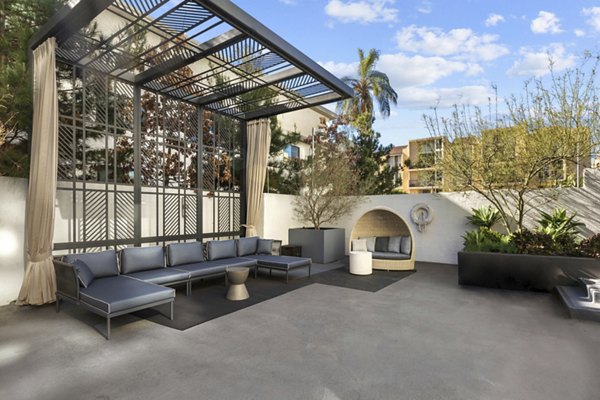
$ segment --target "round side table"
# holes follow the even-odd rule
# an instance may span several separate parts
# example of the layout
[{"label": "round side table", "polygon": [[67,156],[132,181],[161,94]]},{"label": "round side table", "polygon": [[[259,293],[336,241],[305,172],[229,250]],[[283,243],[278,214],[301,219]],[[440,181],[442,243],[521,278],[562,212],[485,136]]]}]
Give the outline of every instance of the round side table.
[{"label": "round side table", "polygon": [[249,273],[249,267],[227,267],[226,270],[227,278],[230,285],[229,286],[228,291],[226,297],[229,300],[235,301],[244,300],[249,298],[249,294],[246,287],[245,283],[248,277]]},{"label": "round side table", "polygon": [[349,266],[350,264],[349,271],[350,273],[356,275],[372,275],[372,253],[367,251],[350,251]]}]

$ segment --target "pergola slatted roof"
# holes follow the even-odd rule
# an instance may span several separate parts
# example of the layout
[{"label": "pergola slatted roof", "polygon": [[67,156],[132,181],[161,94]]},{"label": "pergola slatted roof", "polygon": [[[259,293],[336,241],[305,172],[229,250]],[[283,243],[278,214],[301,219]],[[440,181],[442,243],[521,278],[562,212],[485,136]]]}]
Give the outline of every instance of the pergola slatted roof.
[{"label": "pergola slatted roof", "polygon": [[[123,81],[227,115],[245,120],[249,120],[341,100],[352,95],[351,89],[341,81],[228,0],[72,0],[30,40],[30,48],[34,48],[52,35],[58,39],[57,57],[69,63],[110,75]],[[135,46],[144,37],[146,44],[143,49]],[[98,23],[100,35],[91,28]]]}]

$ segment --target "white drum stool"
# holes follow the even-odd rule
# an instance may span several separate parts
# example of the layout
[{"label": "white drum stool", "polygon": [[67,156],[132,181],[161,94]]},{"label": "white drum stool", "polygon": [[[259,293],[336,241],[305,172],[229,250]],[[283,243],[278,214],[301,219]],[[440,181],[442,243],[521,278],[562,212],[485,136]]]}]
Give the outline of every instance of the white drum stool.
[{"label": "white drum stool", "polygon": [[372,274],[372,253],[368,251],[350,251],[349,266],[349,273],[356,275],[368,275]]}]

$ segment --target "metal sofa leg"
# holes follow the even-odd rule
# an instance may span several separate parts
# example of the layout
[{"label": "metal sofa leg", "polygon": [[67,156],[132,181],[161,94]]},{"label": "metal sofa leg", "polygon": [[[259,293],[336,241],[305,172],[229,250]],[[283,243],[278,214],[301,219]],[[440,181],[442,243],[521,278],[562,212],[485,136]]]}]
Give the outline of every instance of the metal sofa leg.
[{"label": "metal sofa leg", "polygon": [[58,296],[56,296],[56,313],[59,313],[60,309],[60,297]]},{"label": "metal sofa leg", "polygon": [[107,325],[106,323],[107,332],[106,336],[105,336],[107,340],[110,340],[111,324],[111,318],[109,317],[107,317]]},{"label": "metal sofa leg", "polygon": [[191,279],[189,279],[186,284],[186,296],[191,296]]},{"label": "metal sofa leg", "polygon": [[286,270],[286,284],[288,284],[289,278],[289,270],[290,269]]},{"label": "metal sofa leg", "polygon": [[174,317],[174,301],[171,301],[170,304],[170,320],[172,321]]},{"label": "metal sofa leg", "polygon": [[310,263],[308,267],[309,271],[309,279],[311,276],[311,269],[312,263]]}]

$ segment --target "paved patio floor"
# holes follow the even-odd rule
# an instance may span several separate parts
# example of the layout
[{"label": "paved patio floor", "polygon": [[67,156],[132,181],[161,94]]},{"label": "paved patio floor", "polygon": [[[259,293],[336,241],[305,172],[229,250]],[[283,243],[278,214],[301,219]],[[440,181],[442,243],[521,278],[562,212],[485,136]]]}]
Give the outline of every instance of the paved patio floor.
[{"label": "paved patio floor", "polygon": [[56,314],[52,306],[32,308],[0,307],[0,399],[96,399],[105,400],[128,399],[281,399],[399,399],[450,400],[521,399],[600,400],[600,324],[570,319],[556,295],[458,287],[454,266],[417,263],[418,272],[376,293],[315,284],[183,331],[179,331],[129,316],[114,321],[111,341],[107,341],[88,324],[103,321],[90,313],[73,309]]}]

